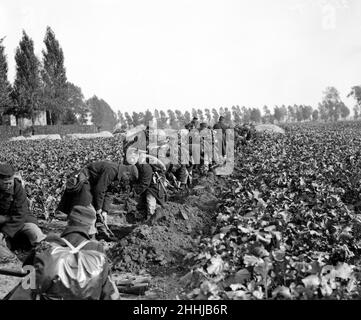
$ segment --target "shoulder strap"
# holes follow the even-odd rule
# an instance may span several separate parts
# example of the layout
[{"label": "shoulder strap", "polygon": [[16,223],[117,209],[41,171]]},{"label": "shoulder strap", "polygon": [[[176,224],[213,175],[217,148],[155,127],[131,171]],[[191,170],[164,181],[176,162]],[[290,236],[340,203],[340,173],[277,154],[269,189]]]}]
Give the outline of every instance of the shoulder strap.
[{"label": "shoulder strap", "polygon": [[73,246],[69,241],[64,238],[61,239],[67,244],[67,246],[71,249],[71,253],[77,253],[86,245],[90,242],[89,240],[85,240],[82,242],[76,247]]}]

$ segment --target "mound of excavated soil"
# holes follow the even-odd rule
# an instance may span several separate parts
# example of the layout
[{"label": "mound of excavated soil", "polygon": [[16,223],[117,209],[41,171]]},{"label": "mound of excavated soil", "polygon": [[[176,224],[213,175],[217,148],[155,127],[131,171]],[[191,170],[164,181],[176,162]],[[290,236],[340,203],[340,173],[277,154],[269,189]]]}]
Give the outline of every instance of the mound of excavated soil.
[{"label": "mound of excavated soil", "polygon": [[195,244],[190,236],[178,233],[165,226],[148,226],[144,225],[139,227],[132,232],[132,234],[121,240],[116,246],[111,249],[109,254],[113,258],[114,268],[119,271],[137,272],[145,268],[155,265],[163,265],[175,263],[177,261],[188,252],[192,250],[192,248]]},{"label": "mound of excavated soil", "polygon": [[165,208],[159,208],[157,213],[160,217],[157,221],[157,225],[169,227],[170,230],[173,231],[186,234],[190,234],[192,236],[196,236],[200,234],[210,226],[212,217],[210,212],[204,212],[195,206],[170,202],[165,205]]},{"label": "mound of excavated soil", "polygon": [[[164,208],[160,208],[157,212],[158,220],[152,225],[143,225],[136,228],[129,234],[119,241],[108,253],[113,261],[114,269],[120,271],[137,272],[145,268],[157,266],[168,266],[180,263],[185,255],[197,247],[198,241],[200,235],[209,231],[212,223],[212,210],[203,211],[198,207],[180,203],[168,202]],[[200,197],[198,197],[198,203],[201,204]],[[209,198],[203,200],[209,201]]]}]

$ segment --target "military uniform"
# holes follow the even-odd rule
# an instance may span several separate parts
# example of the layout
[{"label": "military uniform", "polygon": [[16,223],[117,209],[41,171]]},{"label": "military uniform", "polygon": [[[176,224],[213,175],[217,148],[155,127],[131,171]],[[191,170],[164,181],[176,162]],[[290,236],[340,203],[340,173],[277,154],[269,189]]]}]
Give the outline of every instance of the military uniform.
[{"label": "military uniform", "polygon": [[133,176],[137,175],[134,166],[128,166],[108,161],[99,161],[91,163],[81,170],[77,176],[73,177],[68,180],[66,189],[58,206],[58,210],[67,214],[76,206],[83,206],[94,210],[98,213],[97,218],[96,226],[98,230],[98,236],[109,241],[114,241],[116,240],[106,226],[106,216],[110,209],[112,201],[112,196],[109,190],[112,184],[120,181],[122,173],[128,171]]},{"label": "military uniform", "polygon": [[113,182],[119,181],[118,175],[119,171],[119,164],[114,162],[106,161],[98,161],[90,164],[86,167],[85,172],[89,180],[91,192],[93,197],[93,204],[96,211],[101,210],[109,213],[110,206],[112,201],[112,198],[108,190],[110,186]]},{"label": "military uniform", "polygon": [[[105,225],[106,214],[108,213],[112,202],[112,198],[108,190],[112,183],[119,180],[119,164],[107,161],[98,161],[90,164],[81,170],[78,175],[68,179],[66,188],[63,194],[57,210],[62,212],[68,214],[73,210],[75,206],[83,206],[95,211],[98,212],[97,217],[96,225],[98,236],[110,241],[115,240],[108,231]],[[99,215],[104,214],[103,218]],[[97,232],[95,228],[93,232]]]},{"label": "military uniform", "polygon": [[[29,256],[23,265],[32,265],[37,268],[45,265],[44,257],[43,253],[48,249],[51,243],[56,243],[62,246],[66,246],[61,237],[66,240],[75,247],[86,241],[90,241],[80,250],[87,250],[96,251],[105,254],[105,250],[103,246],[100,242],[92,240],[89,233],[94,223],[96,217],[95,212],[79,205],[72,209],[69,215],[68,225],[63,232],[60,237],[54,234],[48,236],[40,247]],[[50,299],[57,300],[62,299],[66,300],[75,298],[66,293],[65,297],[63,292],[59,292],[59,285],[48,283],[51,285],[45,287],[41,292],[33,291],[30,289],[25,289],[20,285],[15,288],[6,298],[8,300],[34,300],[39,293],[40,295],[40,300],[45,299]],[[88,298],[92,300],[115,300],[119,298],[119,293],[115,284],[111,277],[111,269],[107,260],[103,267],[98,286],[91,288]]]},{"label": "military uniform", "polygon": [[93,202],[93,198],[91,192],[90,184],[88,180],[83,181],[77,181],[74,187],[67,186],[67,187],[63,194],[60,202],[57,209],[58,210],[68,215],[72,211],[73,207],[78,205],[86,207],[92,206]]},{"label": "military uniform", "polygon": [[213,129],[216,130],[222,130],[222,156],[225,157],[226,155],[226,130],[229,128],[222,122],[220,121],[214,125]]},{"label": "military uniform", "polygon": [[154,173],[153,168],[150,164],[141,164],[137,163],[136,166],[138,170],[139,177],[135,189],[137,193],[140,197],[137,208],[140,210],[146,209],[148,216],[154,215],[156,208],[157,204],[163,206],[166,200],[166,191],[164,185],[161,181],[157,180]]},{"label": "military uniform", "polygon": [[[43,240],[45,236],[40,229],[36,218],[30,211],[29,206],[29,202],[27,198],[26,193],[19,179],[14,178],[13,188],[5,191],[0,189],[0,215],[3,219],[0,225],[0,233],[4,234],[7,239],[11,247],[14,240],[19,237],[24,236],[28,239],[31,245],[35,245]],[[4,167],[0,165],[0,177],[12,177],[15,173],[8,168],[4,171]]]},{"label": "military uniform", "polygon": [[186,186],[188,180],[188,176],[187,165],[189,165],[190,160],[188,146],[186,139],[188,139],[188,130],[186,136],[179,131],[178,130],[177,139],[170,142],[169,145],[170,148],[168,162],[166,166],[166,176],[168,180],[173,181],[177,187],[182,187]]}]

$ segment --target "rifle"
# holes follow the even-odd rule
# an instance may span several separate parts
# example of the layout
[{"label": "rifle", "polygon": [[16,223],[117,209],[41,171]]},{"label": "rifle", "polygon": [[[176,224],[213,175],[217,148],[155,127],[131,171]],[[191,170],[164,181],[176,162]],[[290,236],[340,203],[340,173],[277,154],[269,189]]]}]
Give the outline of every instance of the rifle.
[{"label": "rifle", "polygon": [[[154,171],[153,170],[154,174],[154,175],[156,179],[156,183],[157,181],[163,190],[165,195],[165,201],[168,201],[168,194],[165,186],[163,182],[161,177],[158,172]],[[159,191],[159,186],[158,189]]]},{"label": "rifle", "polygon": [[168,179],[165,179],[165,181],[167,188],[168,188],[172,191],[179,191],[182,189],[179,186],[172,184],[171,183]]},{"label": "rifle", "polygon": [[[159,183],[164,191],[166,193],[167,193],[166,188],[163,181],[162,177],[160,176],[158,172],[154,171],[154,174],[156,178],[156,181],[159,182]],[[165,178],[164,178],[167,184],[167,181],[169,184],[169,181]]]},{"label": "rifle", "polygon": [[17,277],[21,278],[27,276],[29,273],[30,272],[16,271],[9,269],[0,269],[0,275],[10,276]]},{"label": "rifle", "polygon": [[171,182],[166,179],[166,184],[176,189],[176,190],[180,190],[178,181],[174,174],[172,172],[171,175],[171,179],[173,184],[171,184]]}]

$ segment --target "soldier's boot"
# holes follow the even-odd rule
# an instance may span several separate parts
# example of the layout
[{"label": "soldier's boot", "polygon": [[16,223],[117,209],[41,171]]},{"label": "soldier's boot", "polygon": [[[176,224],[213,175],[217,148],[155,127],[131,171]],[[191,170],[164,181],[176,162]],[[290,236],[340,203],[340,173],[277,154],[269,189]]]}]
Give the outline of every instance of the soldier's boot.
[{"label": "soldier's boot", "polygon": [[193,185],[193,173],[190,173],[188,179],[187,183],[189,188],[191,188]]},{"label": "soldier's boot", "polygon": [[146,224],[151,225],[162,217],[163,217],[163,214],[159,211],[157,211],[157,207],[160,207],[157,205],[157,201],[156,199],[152,194],[148,193],[146,198],[147,202],[147,217]]}]

